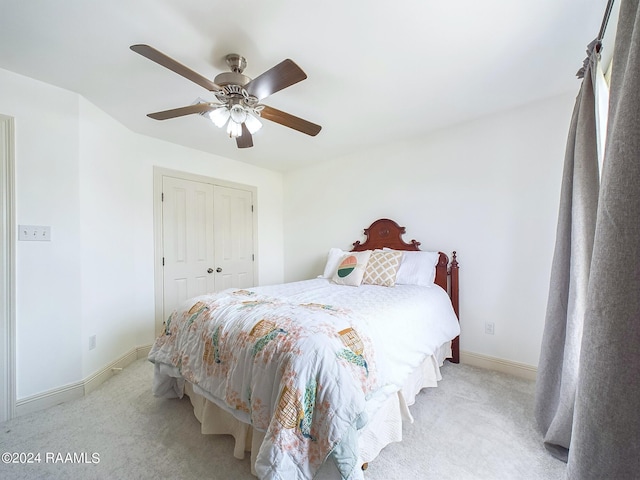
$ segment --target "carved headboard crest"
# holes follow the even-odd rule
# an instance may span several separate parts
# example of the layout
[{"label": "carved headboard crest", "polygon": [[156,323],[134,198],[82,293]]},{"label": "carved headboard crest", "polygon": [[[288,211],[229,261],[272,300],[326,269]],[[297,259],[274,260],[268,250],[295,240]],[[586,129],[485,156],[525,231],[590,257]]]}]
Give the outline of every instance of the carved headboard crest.
[{"label": "carved headboard crest", "polygon": [[364,243],[357,241],[353,244],[353,251],[360,251],[386,248],[390,248],[398,250],[411,250],[415,251],[419,250],[420,242],[411,239],[411,243],[407,243],[401,238],[405,232],[405,228],[398,225],[395,221],[388,219],[379,219],[372,223],[370,227],[365,229],[364,232],[367,237]]}]

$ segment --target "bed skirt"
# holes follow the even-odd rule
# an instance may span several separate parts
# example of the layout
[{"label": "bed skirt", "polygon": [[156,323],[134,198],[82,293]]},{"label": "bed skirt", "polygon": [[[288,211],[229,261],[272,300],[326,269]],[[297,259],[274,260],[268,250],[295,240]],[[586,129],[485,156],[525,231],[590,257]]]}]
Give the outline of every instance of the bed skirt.
[{"label": "bed skirt", "polygon": [[[408,407],[415,403],[415,399],[420,390],[427,387],[437,387],[437,382],[441,380],[440,367],[446,358],[452,358],[451,342],[447,342],[419,366],[408,379],[403,388],[381,405],[365,427],[359,433],[359,465],[373,461],[386,445],[402,440],[402,422],[414,422]],[[235,438],[234,457],[242,460],[247,452],[251,454],[251,471],[255,475],[255,460],[264,437],[264,433],[254,429],[249,425],[238,420],[234,416],[203,396],[191,383],[184,382],[184,393],[188,395],[192,404],[195,416],[201,424],[201,433],[231,435]],[[341,478],[333,462],[325,462],[317,478]]]}]

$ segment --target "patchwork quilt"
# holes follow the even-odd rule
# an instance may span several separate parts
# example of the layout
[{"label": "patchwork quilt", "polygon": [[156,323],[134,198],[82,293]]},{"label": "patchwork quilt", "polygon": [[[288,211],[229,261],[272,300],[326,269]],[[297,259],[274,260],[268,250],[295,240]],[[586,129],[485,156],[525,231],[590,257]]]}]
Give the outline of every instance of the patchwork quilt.
[{"label": "patchwork quilt", "polygon": [[[303,303],[262,294],[249,290],[236,290],[196,298],[183,309],[174,312],[167,321],[164,333],[157,339],[149,355],[150,362],[166,367],[161,370],[181,397],[180,380],[189,381],[237,418],[266,433],[256,461],[256,470],[260,479],[311,479],[328,456],[332,456],[344,479],[362,478],[358,467],[356,431],[367,423],[365,410],[367,400],[389,390],[384,389],[378,372],[381,360],[376,353],[366,319],[357,310],[320,303]],[[161,380],[156,379],[155,395],[171,396]]]}]

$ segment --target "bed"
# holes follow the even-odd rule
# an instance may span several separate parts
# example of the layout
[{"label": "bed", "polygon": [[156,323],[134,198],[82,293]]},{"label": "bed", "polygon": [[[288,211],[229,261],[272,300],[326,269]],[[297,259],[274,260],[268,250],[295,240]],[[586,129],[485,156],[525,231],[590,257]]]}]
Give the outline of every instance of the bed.
[{"label": "bed", "polygon": [[455,251],[451,263],[443,252],[421,252],[417,241],[405,242],[402,237],[406,230],[390,219],[380,219],[364,230],[366,241],[356,241],[349,252],[331,248],[323,274],[312,280],[246,289],[234,289],[193,298],[171,314],[148,356],[154,366],[153,394],[165,398],[189,396],[203,434],[231,434],[235,439],[234,455],[239,459],[251,451],[252,473],[262,479],[363,478],[363,471],[385,446],[402,438],[402,423],[413,421],[409,410],[421,388],[437,386],[442,363],[448,358],[455,363],[459,362],[458,267]]}]

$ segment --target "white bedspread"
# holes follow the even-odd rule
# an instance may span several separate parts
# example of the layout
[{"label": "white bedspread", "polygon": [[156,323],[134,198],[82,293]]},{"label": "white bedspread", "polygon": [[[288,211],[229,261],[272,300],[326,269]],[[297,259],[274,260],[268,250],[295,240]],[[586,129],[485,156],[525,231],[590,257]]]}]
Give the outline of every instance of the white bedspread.
[{"label": "white bedspread", "polygon": [[382,376],[397,389],[403,385],[409,374],[440,346],[459,335],[460,328],[447,293],[437,285],[427,287],[415,285],[396,285],[392,288],[365,284],[355,287],[337,285],[324,278],[315,279],[270,286],[259,287],[251,290],[271,296],[276,296],[297,303],[313,302],[347,308],[357,311],[365,318],[377,349],[388,362],[389,370],[384,372]]},{"label": "white bedspread", "polygon": [[171,315],[164,334],[158,338],[148,357],[156,366],[154,393],[161,396],[181,396],[183,381],[188,380],[205,396],[243,421],[267,433],[256,461],[258,477],[268,479],[311,479],[328,454],[332,454],[345,479],[357,472],[357,429],[362,428],[381,403],[403,385],[410,373],[441,345],[458,335],[459,327],[448,296],[441,288],[399,285],[393,288],[365,285],[354,287],[336,285],[323,278],[294,283],[224,292],[193,299]]}]

